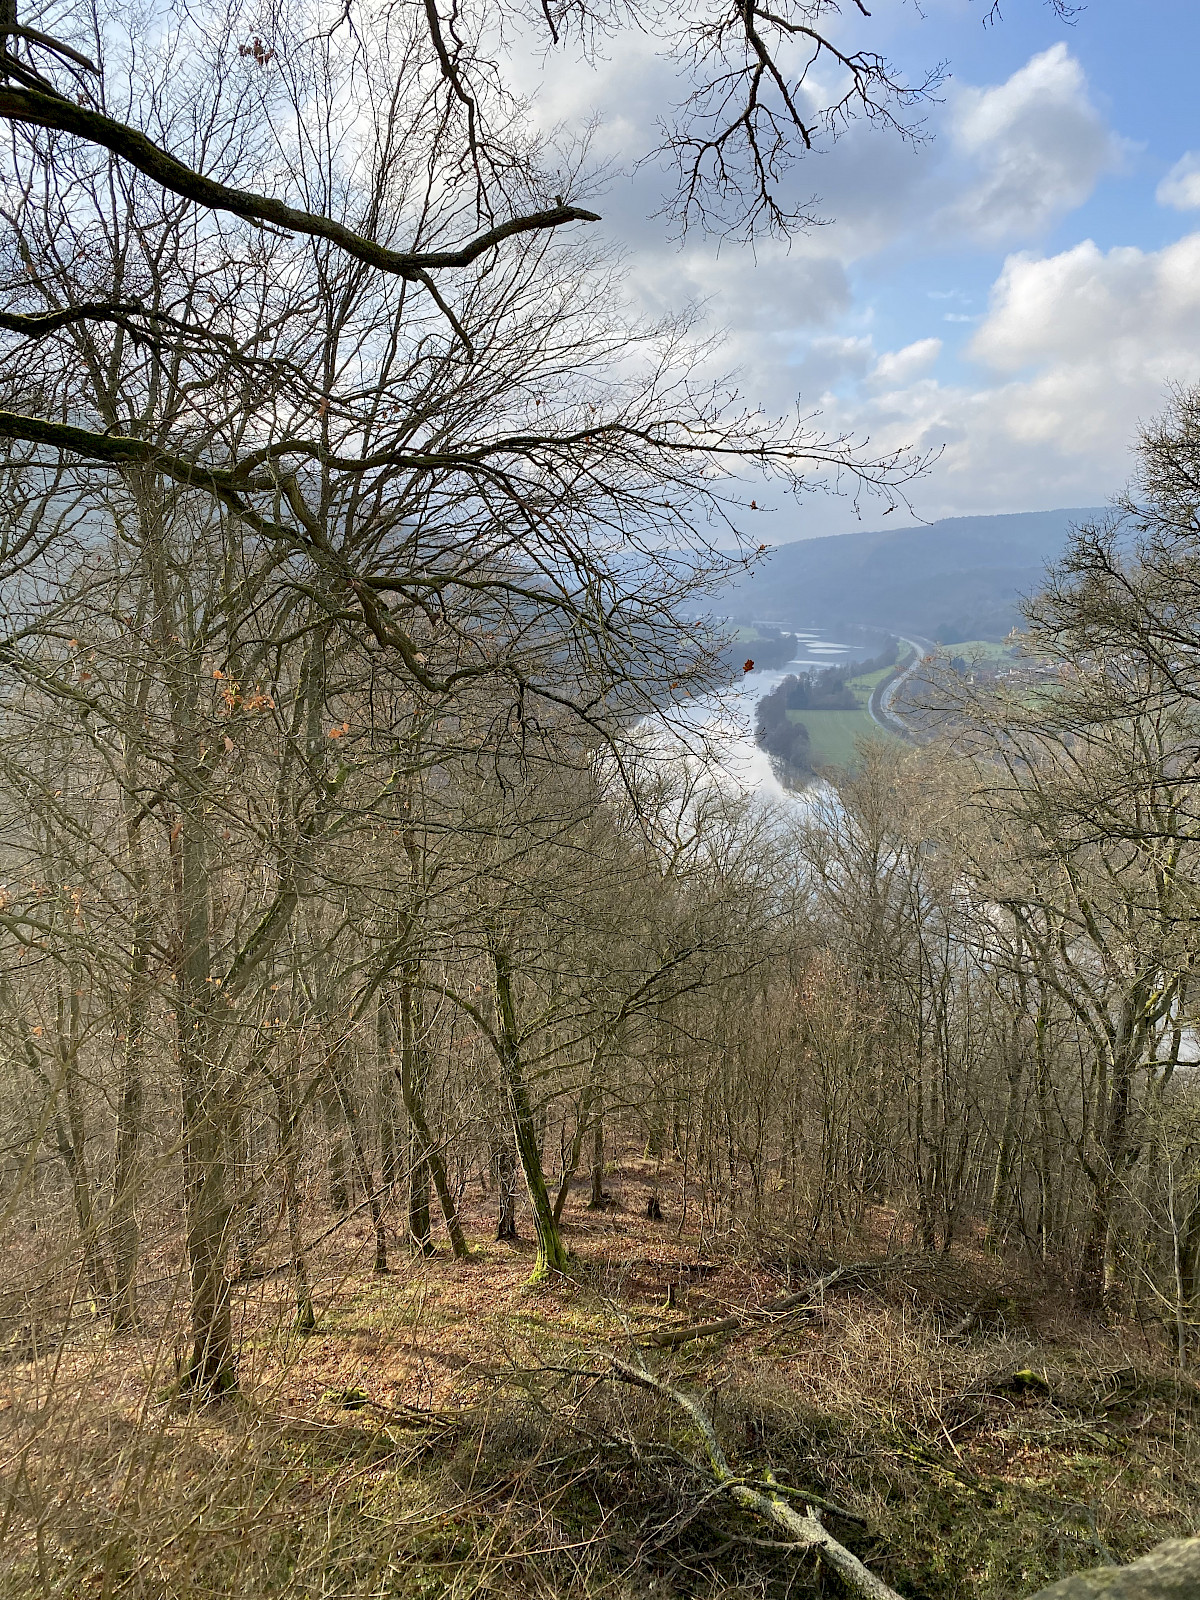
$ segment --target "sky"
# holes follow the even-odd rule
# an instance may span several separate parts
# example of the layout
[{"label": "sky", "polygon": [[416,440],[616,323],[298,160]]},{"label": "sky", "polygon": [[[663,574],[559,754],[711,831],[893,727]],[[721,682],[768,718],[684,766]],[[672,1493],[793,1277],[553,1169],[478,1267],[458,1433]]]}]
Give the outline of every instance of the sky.
[{"label": "sky", "polygon": [[[693,233],[676,243],[657,210],[666,180],[653,166],[632,167],[655,144],[655,117],[679,92],[651,37],[626,34],[597,62],[570,61],[540,76],[538,118],[578,126],[598,116],[592,153],[622,169],[598,201],[606,234],[627,253],[629,292],[652,314],[698,302],[745,399],[773,411],[819,411],[821,426],[869,438],[873,447],[907,445],[941,454],[910,494],[917,519],[1099,505],[1126,482],[1137,425],[1155,414],[1171,384],[1200,382],[1200,101],[1193,76],[1200,57],[1200,7],[1195,0],[1091,0],[1067,23],[1039,0],[1005,0],[1002,19],[985,27],[986,0],[874,0],[870,24],[846,15],[844,36],[882,50],[911,75],[944,61],[950,74],[925,119],[929,139],[915,148],[861,124],[803,165],[796,192],[817,195],[826,225],[790,242],[741,245]],[[825,495],[772,499],[761,500],[762,538],[772,543],[879,525],[882,506]],[[885,526],[909,521],[899,510]]]}]

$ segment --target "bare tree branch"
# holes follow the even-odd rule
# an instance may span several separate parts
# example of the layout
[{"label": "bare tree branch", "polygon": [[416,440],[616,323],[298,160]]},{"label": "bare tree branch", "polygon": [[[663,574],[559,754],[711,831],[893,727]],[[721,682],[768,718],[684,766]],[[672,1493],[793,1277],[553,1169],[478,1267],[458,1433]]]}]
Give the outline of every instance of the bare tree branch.
[{"label": "bare tree branch", "polygon": [[258,226],[268,226],[327,240],[369,266],[415,280],[433,270],[466,267],[507,239],[525,233],[550,230],[575,221],[599,222],[599,214],[566,204],[509,219],[458,246],[441,250],[405,252],[388,248],[329,217],[295,208],[273,197],[227,186],[189,167],[138,130],[94,110],[39,90],[0,88],[0,119],[65,132],[113,153],[168,190],[202,206],[236,215]]},{"label": "bare tree branch", "polygon": [[610,1367],[616,1378],[661,1396],[689,1416],[700,1435],[713,1479],[743,1508],[781,1528],[800,1550],[811,1550],[840,1577],[850,1591],[871,1600],[903,1600],[895,1590],[878,1578],[851,1552],[828,1532],[811,1504],[801,1513],[787,1503],[780,1490],[761,1491],[734,1473],[724,1453],[711,1419],[697,1399],[652,1374],[644,1363],[634,1366],[613,1356]]}]

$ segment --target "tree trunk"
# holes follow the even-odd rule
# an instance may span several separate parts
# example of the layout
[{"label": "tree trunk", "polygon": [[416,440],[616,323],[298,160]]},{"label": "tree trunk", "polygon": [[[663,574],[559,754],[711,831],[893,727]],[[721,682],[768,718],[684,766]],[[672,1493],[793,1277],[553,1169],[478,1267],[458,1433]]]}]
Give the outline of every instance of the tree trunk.
[{"label": "tree trunk", "polygon": [[381,994],[377,1010],[377,1062],[380,1108],[381,1177],[384,1185],[393,1190],[397,1185],[406,1166],[403,1153],[403,1136],[399,1121],[398,1084],[391,1055],[391,1042],[389,1020],[386,1004]]},{"label": "tree trunk", "polygon": [[381,1274],[388,1272],[386,1229],[380,1197],[376,1189],[358,1116],[351,1098],[344,1066],[345,1040],[334,1041],[327,1060],[327,1068],[331,1078],[338,1103],[348,1131],[354,1163],[360,1182],[363,1186],[370,1211],[375,1239],[374,1273]]},{"label": "tree trunk", "polygon": [[422,1154],[414,1131],[410,1140],[408,1203],[408,1225],[410,1241],[414,1251],[425,1256],[433,1255],[434,1251],[431,1234],[431,1186],[429,1164]]},{"label": "tree trunk", "polygon": [[320,1095],[327,1145],[327,1178],[329,1203],[335,1214],[344,1215],[350,1211],[351,1201],[346,1150],[346,1128],[341,1105],[334,1085],[330,1081]]},{"label": "tree trunk", "polygon": [[227,1186],[225,1130],[227,1108],[216,1046],[209,896],[210,868],[202,801],[209,784],[196,715],[197,678],[182,643],[160,514],[156,480],[139,483],[139,510],[143,517],[144,547],[153,586],[156,640],[170,699],[173,747],[173,773],[179,816],[169,840],[176,925],[174,936],[175,1008],[181,1092],[184,1196],[191,1298],[192,1353],[181,1387],[215,1398],[237,1387],[228,1276],[225,1263],[230,1214]]},{"label": "tree trunk", "polygon": [[[66,1108],[66,1126],[60,1118],[56,1119],[56,1130],[60,1154],[68,1170],[80,1237],[84,1269],[92,1298],[97,1308],[108,1312],[112,1298],[111,1284],[100,1241],[100,1229],[96,1215],[86,1149],[86,1117],[78,1070],[77,1056],[81,1041],[79,994],[72,986],[67,1006],[60,987],[58,1010],[58,1033],[63,1091]],[[74,974],[68,974],[68,981],[73,982]]]},{"label": "tree trunk", "polygon": [[[150,998],[149,950],[153,936],[152,902],[142,839],[143,811],[136,795],[138,777],[136,737],[126,734],[122,800],[129,875],[135,893],[128,991],[120,1081],[111,1201],[108,1228],[113,1262],[112,1322],[115,1328],[135,1327],[138,1319],[136,1279],[140,1250],[137,1198],[145,1105],[144,1074],[147,1020]],[[152,677],[144,670],[136,684],[132,667],[125,694],[130,714],[143,713]]]},{"label": "tree trunk", "polygon": [[1196,1345],[1200,1315],[1200,1193],[1194,1193],[1186,1215],[1174,1229],[1173,1250],[1175,1265],[1178,1306],[1177,1311],[1177,1337],[1180,1366],[1188,1365]]},{"label": "tree trunk", "polygon": [[602,1096],[598,1096],[593,1116],[593,1142],[590,1209],[601,1209],[605,1203],[603,1184],[605,1161],[605,1126]]},{"label": "tree trunk", "polygon": [[506,1242],[519,1242],[516,1218],[517,1168],[516,1152],[510,1128],[504,1127],[495,1151],[495,1164],[498,1192],[498,1218],[496,1240]]},{"label": "tree trunk", "polygon": [[498,1038],[500,1059],[508,1100],[517,1152],[523,1171],[534,1217],[537,1239],[537,1253],[530,1283],[537,1283],[552,1273],[566,1272],[568,1259],[550,1200],[540,1157],[536,1123],[521,1063],[511,968],[507,949],[493,941],[491,948],[495,978],[500,1027]]},{"label": "tree trunk", "polygon": [[1136,1055],[1131,1048],[1128,1021],[1124,1018],[1111,1063],[1111,1085],[1106,1104],[1102,1109],[1096,1159],[1088,1171],[1093,1190],[1077,1288],[1077,1300],[1086,1309],[1114,1310],[1119,1291],[1116,1204],[1119,1173],[1126,1149]]},{"label": "tree trunk", "polygon": [[985,1235],[985,1245],[993,1250],[998,1248],[1004,1234],[1005,1220],[1002,1215],[1011,1172],[1019,1107],[1019,1096],[1022,1077],[1022,1063],[1017,1032],[1014,1024],[1010,1046],[1004,1119],[993,1172]]},{"label": "tree trunk", "polygon": [[469,1259],[470,1253],[453,1198],[441,1152],[432,1138],[424,1106],[426,1066],[415,997],[415,973],[410,965],[402,969],[399,990],[400,1024],[400,1065],[398,1072],[403,1103],[421,1155],[433,1180],[450,1239],[453,1255],[458,1259]]},{"label": "tree trunk", "polygon": [[554,1203],[553,1214],[556,1223],[560,1222],[572,1181],[579,1166],[584,1138],[590,1123],[591,1109],[596,1097],[596,1087],[591,1082],[584,1088],[579,1105],[576,1126]]},{"label": "tree trunk", "polygon": [[140,1249],[137,1197],[145,1105],[144,1070],[148,982],[149,914],[143,901],[136,913],[119,1096],[109,1228],[113,1265],[112,1321],[116,1328],[131,1328],[138,1323],[136,1280]]},{"label": "tree trunk", "polygon": [[206,1058],[205,1037],[193,1048],[193,1012],[181,1005],[179,1019],[184,1141],[184,1185],[191,1292],[192,1353],[183,1386],[216,1398],[236,1388],[236,1365],[233,1342],[229,1283],[225,1261],[231,1210],[228,1199],[224,1129],[224,1097],[213,1065]]},{"label": "tree trunk", "polygon": [[280,1157],[283,1174],[283,1207],[285,1212],[296,1307],[296,1331],[305,1335],[313,1331],[316,1322],[303,1239],[298,1153],[301,1118],[291,1080],[292,1065],[285,1062],[275,1073],[268,1076],[276,1097],[280,1145]]}]

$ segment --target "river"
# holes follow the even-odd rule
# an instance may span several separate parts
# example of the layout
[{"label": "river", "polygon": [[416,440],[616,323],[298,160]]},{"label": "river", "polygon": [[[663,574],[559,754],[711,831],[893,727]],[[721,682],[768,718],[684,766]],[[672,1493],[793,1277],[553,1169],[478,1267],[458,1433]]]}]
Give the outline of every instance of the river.
[{"label": "river", "polygon": [[[790,806],[805,805],[804,795],[810,798],[816,785],[800,794],[784,788],[771,770],[769,758],[754,742],[753,731],[756,703],[791,673],[819,670],[847,661],[868,658],[877,647],[869,643],[849,645],[821,632],[795,630],[799,650],[795,658],[779,669],[750,671],[723,696],[720,708],[709,706],[696,720],[717,750],[721,777],[730,787]],[[686,751],[686,742],[682,737],[668,740],[683,755]],[[748,654],[754,646],[746,645]]]}]

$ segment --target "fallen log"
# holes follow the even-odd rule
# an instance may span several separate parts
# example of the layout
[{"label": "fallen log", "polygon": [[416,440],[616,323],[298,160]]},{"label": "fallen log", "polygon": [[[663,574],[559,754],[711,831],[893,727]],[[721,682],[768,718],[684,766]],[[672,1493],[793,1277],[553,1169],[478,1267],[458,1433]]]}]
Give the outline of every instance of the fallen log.
[{"label": "fallen log", "polygon": [[760,1323],[769,1322],[803,1308],[815,1309],[821,1302],[828,1290],[837,1284],[872,1270],[874,1263],[857,1263],[837,1268],[809,1284],[805,1289],[765,1303],[761,1306],[705,1323],[692,1323],[661,1328],[646,1335],[642,1342],[657,1348],[670,1348],[696,1340],[733,1332]]},{"label": "fallen log", "polygon": [[609,1358],[613,1377],[657,1394],[688,1414],[700,1434],[716,1489],[726,1491],[736,1503],[784,1531],[797,1549],[814,1552],[823,1563],[837,1573],[848,1590],[869,1600],[902,1600],[901,1596],[874,1574],[824,1527],[814,1504],[808,1503],[801,1512],[784,1499],[784,1487],[766,1481],[762,1490],[753,1484],[764,1480],[747,1481],[732,1471],[710,1418],[698,1400],[651,1374],[642,1363],[636,1367],[615,1357]]}]

